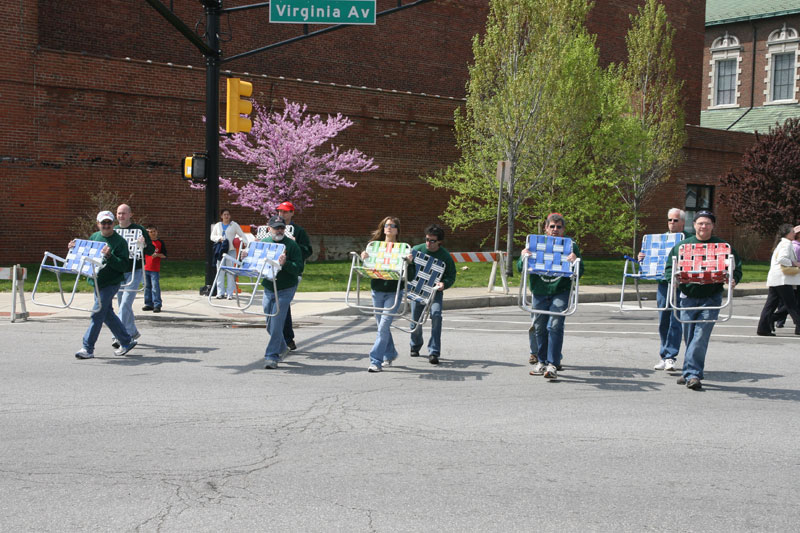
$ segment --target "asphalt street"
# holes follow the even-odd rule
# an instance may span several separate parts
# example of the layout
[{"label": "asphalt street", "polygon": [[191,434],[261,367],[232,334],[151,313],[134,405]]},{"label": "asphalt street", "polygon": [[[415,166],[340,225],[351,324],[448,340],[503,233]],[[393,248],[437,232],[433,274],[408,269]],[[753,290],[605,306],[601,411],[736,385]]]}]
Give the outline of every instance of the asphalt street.
[{"label": "asphalt street", "polygon": [[304,317],[296,323],[298,349],[276,370],[263,370],[264,326],[231,320],[159,321],[152,315],[140,319],[141,343],[128,357],[113,357],[108,329],[103,329],[94,360],[74,359],[89,318],[54,316],[0,326],[0,531],[795,531],[800,520],[800,452],[800,340],[789,326],[772,339],[754,336],[763,295],[736,298],[733,319],[716,326],[707,357],[704,390],[697,393],[675,383],[677,375],[652,370],[658,356],[655,313],[620,314],[613,303],[586,303],[567,321],[563,369],[555,383],[529,375],[527,334],[530,318],[515,306],[445,311],[442,364],[431,366],[425,357],[409,358],[407,333],[393,333],[401,355],[394,367],[376,375],[366,372],[375,326],[369,317],[337,316]]}]

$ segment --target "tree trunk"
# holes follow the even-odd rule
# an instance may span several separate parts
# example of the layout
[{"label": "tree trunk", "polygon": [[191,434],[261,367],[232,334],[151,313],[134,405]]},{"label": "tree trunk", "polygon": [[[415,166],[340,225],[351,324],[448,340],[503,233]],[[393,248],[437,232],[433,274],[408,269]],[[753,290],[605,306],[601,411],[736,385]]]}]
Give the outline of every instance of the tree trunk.
[{"label": "tree trunk", "polygon": [[513,200],[508,202],[507,240],[506,253],[507,251],[506,275],[509,280],[513,277],[514,270],[513,259],[513,252],[515,208],[513,204]]}]

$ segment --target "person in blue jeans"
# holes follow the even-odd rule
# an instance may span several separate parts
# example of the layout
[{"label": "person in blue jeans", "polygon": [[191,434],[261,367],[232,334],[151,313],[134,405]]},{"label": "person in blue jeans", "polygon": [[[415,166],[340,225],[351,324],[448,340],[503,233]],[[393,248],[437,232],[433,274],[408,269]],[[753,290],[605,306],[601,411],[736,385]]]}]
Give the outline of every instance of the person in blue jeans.
[{"label": "person in blue jeans", "polygon": [[[673,310],[668,304],[669,278],[664,277],[657,285],[657,308],[667,308],[659,312],[659,334],[660,340],[659,351],[660,361],[654,366],[654,370],[676,371],[676,360],[680,351],[681,335],[681,324],[674,315]],[[684,229],[686,214],[682,209],[672,208],[668,212],[668,233],[682,233]],[[638,260],[643,261],[645,256],[644,252],[640,252]]]},{"label": "person in blue jeans", "polygon": [[[679,296],[678,307],[683,308],[701,308],[699,309],[681,309],[679,313],[682,321],[697,320],[708,320],[713,322],[699,323],[683,323],[682,328],[686,349],[682,374],[677,383],[694,390],[701,390],[704,377],[704,368],[706,355],[711,333],[720,310],[712,308],[721,306],[724,283],[713,283],[707,284],[691,283],[678,285]],[[681,241],[670,251],[665,272],[665,278],[672,277],[672,259],[678,256],[680,245],[699,243],[727,243],[713,234],[716,218],[711,211],[699,211],[695,216],[694,223],[695,235]],[[742,261],[732,246],[730,251],[734,256],[734,271],[730,282],[734,287],[742,278]]]},{"label": "person in blue jeans", "polygon": [[[428,360],[430,364],[438,365],[441,353],[442,312],[443,292],[455,283],[457,271],[450,252],[441,245],[444,240],[445,234],[443,228],[436,224],[432,224],[425,229],[425,243],[414,246],[413,250],[429,255],[445,263],[445,270],[441,279],[437,286],[437,291],[431,304],[430,314],[431,332],[428,344]],[[418,357],[424,341],[423,337],[422,326],[417,326],[412,331],[410,341],[410,357]],[[421,303],[413,301],[411,305],[412,321],[418,321],[424,308]],[[413,279],[415,271],[413,264],[409,272],[409,279]]]},{"label": "person in blue jeans", "polygon": [[162,309],[162,302],[160,286],[160,266],[161,260],[167,258],[167,250],[164,241],[159,238],[158,229],[152,224],[147,226],[147,231],[150,237],[154,247],[154,253],[145,256],[145,277],[144,300],[145,304],[142,308],[143,311],[152,311],[155,313],[160,313]]},{"label": "person in blue jeans", "polygon": [[[384,367],[391,366],[393,362],[398,356],[391,332],[392,314],[396,313],[403,296],[401,291],[398,297],[397,291],[399,280],[370,279],[373,307],[383,311],[376,311],[375,316],[377,324],[377,337],[369,353],[370,363],[368,367],[368,372],[381,372]],[[399,217],[387,216],[380,223],[371,236],[370,241],[384,241],[390,243],[398,243],[400,228]],[[363,260],[368,255],[365,250],[361,255]]]},{"label": "person in blue jeans", "polygon": [[265,352],[265,369],[276,369],[279,361],[290,351],[283,335],[284,323],[298,284],[298,276],[303,270],[303,259],[301,250],[294,240],[284,238],[286,223],[281,217],[275,215],[268,220],[269,234],[262,242],[275,243],[281,243],[285,245],[284,253],[278,259],[281,269],[275,278],[277,293],[277,299],[271,280],[266,279],[262,281],[264,292],[262,304],[265,315],[274,314],[278,310],[277,316],[266,316],[266,322],[267,330],[270,337]]},{"label": "person in blue jeans", "polygon": [[[97,293],[91,315],[91,323],[83,337],[81,349],[75,353],[75,357],[82,360],[94,358],[95,345],[103,324],[107,325],[115,337],[120,341],[121,345],[114,353],[119,356],[125,355],[136,346],[137,342],[128,334],[118,317],[113,310],[113,300],[119,289],[125,273],[129,271],[129,257],[127,241],[115,232],[113,227],[114,215],[109,211],[101,211],[97,216],[98,231],[91,235],[90,240],[107,243],[101,251],[103,257],[102,261],[103,265],[97,274]],[[70,250],[76,245],[74,240],[69,243]],[[94,280],[90,280],[90,284],[94,284]]]},{"label": "person in blue jeans", "polygon": [[[541,375],[550,380],[557,380],[557,372],[561,366],[565,316],[532,313],[533,330],[529,330],[529,348],[531,354],[537,354],[538,359],[530,373],[532,375]],[[553,312],[562,312],[568,307],[570,295],[571,281],[568,277],[549,277],[536,274],[529,274],[529,285],[532,292],[534,309]],[[551,213],[546,219],[545,234],[554,237],[564,237],[566,221],[560,213]],[[577,244],[573,243],[572,251],[565,259],[572,263],[581,257]],[[531,252],[526,248],[517,264],[518,270],[523,271],[523,258]],[[578,276],[583,275],[584,265],[581,261]]]}]

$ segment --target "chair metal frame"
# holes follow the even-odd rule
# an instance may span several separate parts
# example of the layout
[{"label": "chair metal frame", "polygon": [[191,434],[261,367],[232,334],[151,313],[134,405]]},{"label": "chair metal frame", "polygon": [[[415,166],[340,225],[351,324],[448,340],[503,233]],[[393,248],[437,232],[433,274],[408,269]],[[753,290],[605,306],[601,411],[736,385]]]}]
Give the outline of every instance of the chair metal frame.
[{"label": "chair metal frame", "polygon": [[[664,311],[670,309],[668,305],[664,307],[643,306],[639,288],[639,280],[663,281],[667,257],[674,246],[685,238],[683,233],[664,233],[662,234],[647,234],[642,237],[642,250],[645,254],[644,260],[640,261],[626,255],[621,289],[619,310],[623,313],[641,311]],[[635,288],[638,307],[624,307],[626,282],[628,278],[634,279]],[[672,283],[670,278],[668,292],[672,290]],[[630,264],[631,272],[627,272]]]},{"label": "chair metal frame", "polygon": [[[727,322],[732,316],[733,286],[731,282],[735,267],[733,254],[730,245],[726,243],[694,243],[681,245],[677,257],[673,257],[672,270],[672,282],[673,288],[669,295],[669,303],[673,308],[673,314],[678,321],[683,324]],[[677,303],[680,284],[716,284],[719,283],[728,283],[727,296],[723,302],[718,306],[679,307]],[[727,317],[710,320],[703,319],[695,320],[681,320],[679,311],[709,310],[717,310],[722,311],[728,309]],[[679,271],[679,266],[690,260],[684,258],[684,250],[691,250],[696,252],[701,247],[705,249],[704,260],[694,260],[692,265],[700,270]],[[713,259],[708,259],[709,255],[708,251],[709,245],[714,247]],[[727,256],[721,264],[719,257],[724,254]],[[724,269],[712,268],[715,262],[717,267],[724,265]]]},{"label": "chair metal frame", "polygon": [[[572,253],[572,239],[565,237],[556,237],[532,234],[526,237],[527,249],[535,252],[531,254],[523,254],[523,270],[519,293],[519,307],[525,311],[531,313],[556,316],[570,316],[576,312],[578,303],[580,263],[580,257],[571,263],[563,258]],[[530,274],[536,274],[549,277],[569,277],[571,281],[569,292],[569,302],[566,309],[562,312],[534,309],[533,304],[533,293],[530,294],[530,300],[528,300],[528,279]]]},{"label": "chair metal frame", "polygon": [[[351,265],[345,297],[345,304],[349,307],[354,308],[365,314],[378,314],[395,317],[404,315],[406,308],[406,300],[402,296],[404,286],[407,281],[408,265],[406,258],[412,251],[410,246],[406,243],[392,243],[384,241],[370,241],[366,248],[367,256],[364,260],[358,252],[351,252]],[[371,279],[398,280],[394,301],[390,309],[397,309],[392,313],[385,308],[380,308],[362,303],[360,285],[362,278]],[[356,280],[355,284],[356,302],[352,302],[350,297],[354,273]]]},{"label": "chair metal frame", "polygon": [[[240,283],[244,285],[252,285],[253,289],[246,301],[245,306],[241,305],[238,291],[234,296],[235,306],[218,303],[214,303],[214,299],[209,292],[208,299],[209,304],[214,307],[239,311],[243,313],[269,317],[276,316],[280,311],[280,305],[278,301],[276,279],[278,272],[282,269],[277,259],[285,252],[285,245],[280,243],[271,243],[256,241],[249,244],[247,248],[247,255],[240,260],[224,254],[218,265],[217,272],[212,286],[215,286],[219,276],[229,273],[235,276],[247,277],[256,281]],[[247,311],[253,304],[256,296],[259,292],[259,286],[263,279],[271,280],[272,288],[276,301],[276,312],[271,314],[260,312]]]},{"label": "chair metal frame", "polygon": [[391,327],[407,333],[413,333],[418,327],[422,327],[429,317],[433,301],[437,292],[435,287],[442,279],[446,266],[444,262],[420,251],[412,250],[411,254],[413,262],[416,267],[415,278],[407,283],[404,296],[404,300],[418,303],[424,306],[419,317],[415,321],[410,310],[414,307],[409,305],[409,315],[402,314],[400,318],[409,321],[409,327],[405,328],[393,323]]},{"label": "chair metal frame", "polygon": [[[89,309],[72,305],[81,276],[94,280],[93,286],[96,303],[100,300],[98,287],[97,274],[103,267],[101,250],[106,246],[106,242],[76,239],[74,247],[69,250],[66,259],[49,252],[45,252],[34,285],[31,296],[31,301],[37,305],[61,309],[70,308],[82,311],[93,312],[95,308]],[[41,275],[43,270],[49,271],[56,274],[62,305],[47,303],[36,300],[36,294]],[[69,299],[67,300],[64,295],[64,290],[61,279],[61,274],[70,274],[76,276]],[[52,264],[47,264],[47,260],[51,260]]]},{"label": "chair metal frame", "polygon": [[137,267],[137,262],[142,261],[142,270],[144,270],[144,257],[143,250],[140,246],[138,240],[143,234],[140,229],[115,228],[115,232],[121,236],[127,242],[129,257],[132,264],[130,280],[126,283],[120,285],[120,290],[126,292],[140,292],[144,290],[144,275],[140,283],[139,287],[133,288],[134,275]]}]

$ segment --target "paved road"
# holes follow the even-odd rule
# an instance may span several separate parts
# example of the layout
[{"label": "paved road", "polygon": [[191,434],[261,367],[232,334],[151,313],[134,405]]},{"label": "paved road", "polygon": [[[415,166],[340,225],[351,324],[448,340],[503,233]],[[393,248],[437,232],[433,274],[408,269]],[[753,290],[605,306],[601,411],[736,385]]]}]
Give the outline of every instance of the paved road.
[{"label": "paved road", "polygon": [[446,312],[442,365],[408,357],[405,334],[394,334],[402,355],[396,366],[380,374],[368,374],[366,354],[375,336],[371,321],[346,316],[306,317],[298,324],[298,349],[276,372],[262,369],[265,328],[251,324],[141,320],[142,344],[127,358],[114,358],[104,329],[95,360],[77,361],[72,357],[88,320],[53,317],[14,324],[0,322],[0,531],[140,530],[145,531],[564,531],[791,531],[798,523],[800,416],[800,341],[789,328],[773,339],[753,336],[763,296],[737,298],[734,320],[717,326],[708,354],[705,390],[697,393],[675,384],[676,375],[653,371],[657,340],[654,315],[619,315],[610,304],[584,304],[567,323],[564,369],[556,383],[527,375],[527,317],[513,306]]}]

